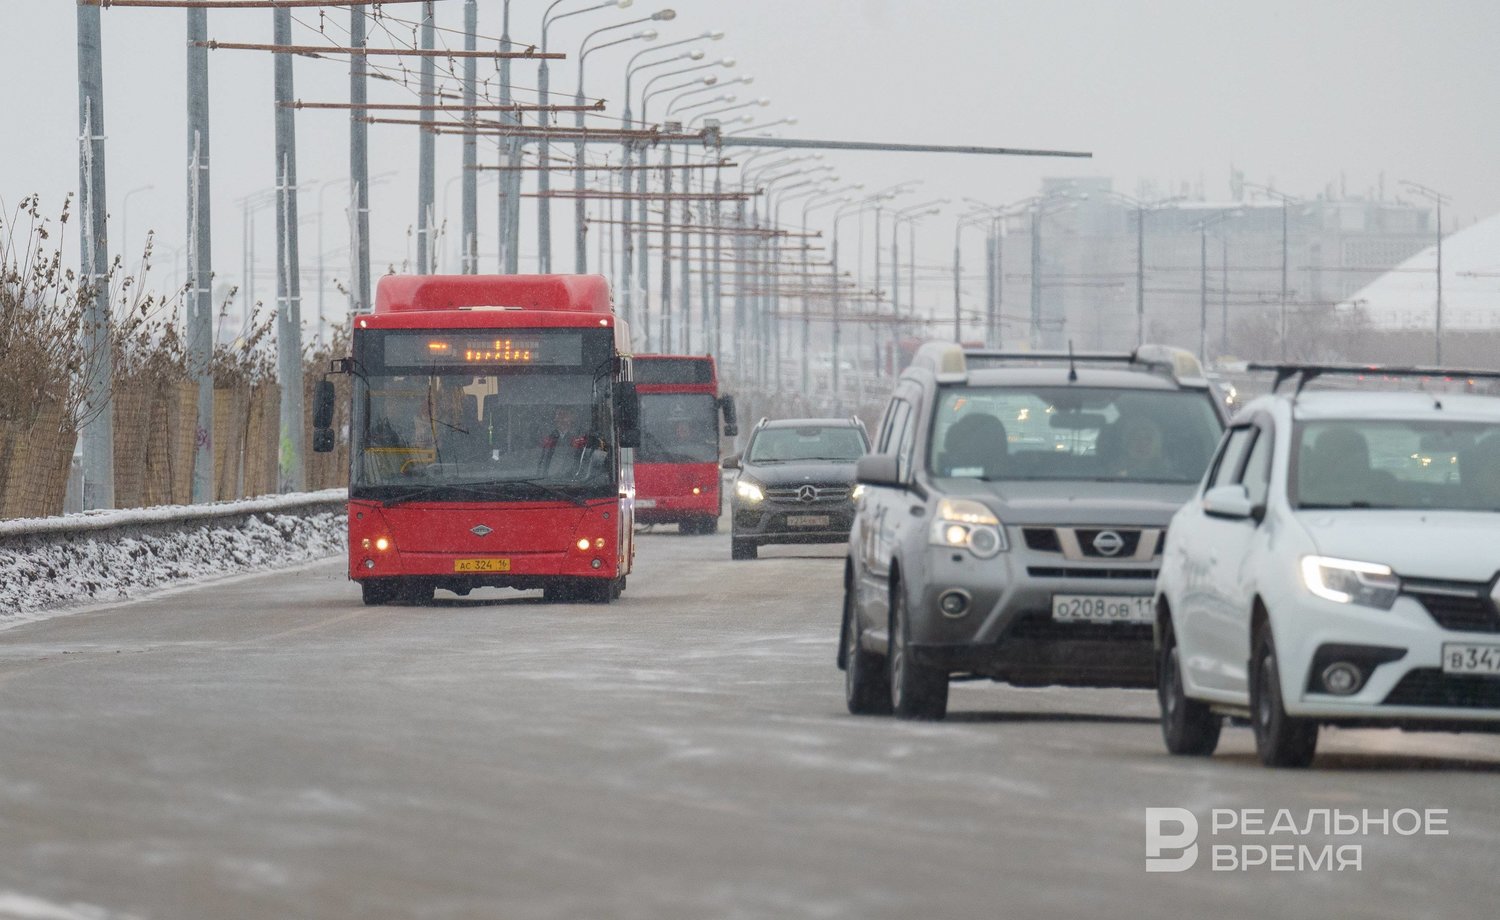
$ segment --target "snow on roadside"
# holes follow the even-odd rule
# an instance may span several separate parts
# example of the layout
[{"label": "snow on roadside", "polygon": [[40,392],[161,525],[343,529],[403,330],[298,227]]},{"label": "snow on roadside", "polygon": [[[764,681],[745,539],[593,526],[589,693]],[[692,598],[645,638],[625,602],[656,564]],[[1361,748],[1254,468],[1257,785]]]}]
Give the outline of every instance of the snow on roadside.
[{"label": "snow on roadside", "polygon": [[346,545],[347,515],[342,509],[316,508],[300,513],[207,506],[219,513],[187,520],[160,514],[107,529],[68,530],[50,527],[5,538],[0,544],[0,629],[11,619],[30,619],[29,614],[85,604],[122,600],[182,582],[286,566],[343,553]]}]

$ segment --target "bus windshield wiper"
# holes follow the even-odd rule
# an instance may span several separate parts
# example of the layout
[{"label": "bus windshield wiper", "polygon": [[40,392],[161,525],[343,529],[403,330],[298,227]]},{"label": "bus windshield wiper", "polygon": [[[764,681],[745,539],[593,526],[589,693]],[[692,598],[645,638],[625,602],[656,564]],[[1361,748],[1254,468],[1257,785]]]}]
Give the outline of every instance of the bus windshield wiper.
[{"label": "bus windshield wiper", "polygon": [[496,481],[494,485],[504,485],[517,484],[533,486],[552,495],[581,507],[588,507],[588,502],[584,498],[549,485],[539,480],[530,478],[526,479],[509,479]]},{"label": "bus windshield wiper", "polygon": [[382,500],[382,507],[391,507],[420,497],[433,491],[438,491],[442,490],[459,492],[490,500],[494,500],[493,492],[479,487],[445,483],[429,483],[411,487],[405,491]]}]

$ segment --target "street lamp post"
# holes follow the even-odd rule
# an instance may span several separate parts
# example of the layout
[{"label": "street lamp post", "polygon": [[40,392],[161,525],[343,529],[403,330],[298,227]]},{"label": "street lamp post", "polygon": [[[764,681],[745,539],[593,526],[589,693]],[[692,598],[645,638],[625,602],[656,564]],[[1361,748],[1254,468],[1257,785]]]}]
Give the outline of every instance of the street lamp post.
[{"label": "street lamp post", "polygon": [[1434,332],[1435,364],[1440,367],[1443,362],[1443,288],[1442,257],[1443,238],[1442,225],[1442,205],[1450,200],[1447,196],[1427,186],[1406,180],[1401,180],[1401,184],[1434,204],[1435,210],[1436,295]]},{"label": "street lamp post", "polygon": [[809,290],[810,280],[808,260],[808,216],[814,210],[833,204],[841,205],[849,201],[847,193],[863,189],[863,184],[851,184],[813,196],[803,206],[801,224],[801,248],[803,281],[802,304],[802,391],[804,395],[811,394],[810,367],[810,305]]},{"label": "street lamp post", "polygon": [[1287,359],[1288,339],[1288,313],[1289,205],[1300,200],[1280,192],[1268,186],[1250,183],[1245,183],[1245,187],[1256,190],[1275,198],[1281,202],[1281,250],[1279,322],[1280,356],[1283,361]]},{"label": "street lamp post", "polygon": [[[1240,216],[1242,212],[1238,210],[1220,212],[1215,216],[1203,219],[1198,222],[1198,229],[1200,233],[1200,322],[1198,355],[1201,361],[1207,366],[1207,307],[1208,301],[1207,278],[1207,228]],[[1227,289],[1227,273],[1223,283]]]}]

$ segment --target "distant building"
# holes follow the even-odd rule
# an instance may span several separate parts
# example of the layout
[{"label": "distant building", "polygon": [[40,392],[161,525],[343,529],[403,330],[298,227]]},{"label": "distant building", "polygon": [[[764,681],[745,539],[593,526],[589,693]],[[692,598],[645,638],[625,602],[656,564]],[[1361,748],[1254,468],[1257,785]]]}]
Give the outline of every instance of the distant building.
[{"label": "distant building", "polygon": [[[1280,328],[1283,260],[1283,218],[1286,223],[1285,263],[1288,314],[1329,311],[1367,286],[1372,279],[1422,251],[1433,240],[1430,208],[1371,198],[1312,199],[1283,205],[1279,200],[1245,194],[1237,201],[1179,200],[1145,211],[1142,249],[1145,339],[1198,350],[1202,341],[1210,358],[1233,353],[1239,332],[1257,324],[1273,333]],[[1114,193],[1108,178],[1046,180],[1037,203],[1007,216],[1002,243],[1001,342],[1047,348],[1117,349],[1137,342],[1137,207]],[[1040,265],[1034,287],[1032,264]]]}]

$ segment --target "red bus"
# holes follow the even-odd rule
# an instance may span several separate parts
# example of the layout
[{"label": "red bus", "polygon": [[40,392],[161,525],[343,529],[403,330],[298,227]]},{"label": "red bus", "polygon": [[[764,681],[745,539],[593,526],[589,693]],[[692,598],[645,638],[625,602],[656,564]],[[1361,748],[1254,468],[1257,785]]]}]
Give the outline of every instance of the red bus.
[{"label": "red bus", "polygon": [[721,512],[720,473],[720,420],[722,416],[724,437],[737,435],[733,398],[719,393],[714,359],[709,356],[637,355],[634,360],[635,381],[640,392],[641,420],[641,443],[635,451],[636,519],[643,523],[676,523],[684,534],[709,534],[716,533]]},{"label": "red bus", "polygon": [[[391,276],[380,278],[374,313],[355,317],[351,356],[334,367],[354,376],[350,428],[349,577],[360,583],[365,604],[428,601],[438,587],[464,595],[477,587],[541,588],[546,599],[607,603],[623,592],[634,555],[631,448],[639,443],[639,402],[630,373],[628,328],[612,312],[608,284],[601,276]],[[332,383],[324,380],[315,396],[315,450],[331,450]]]}]

